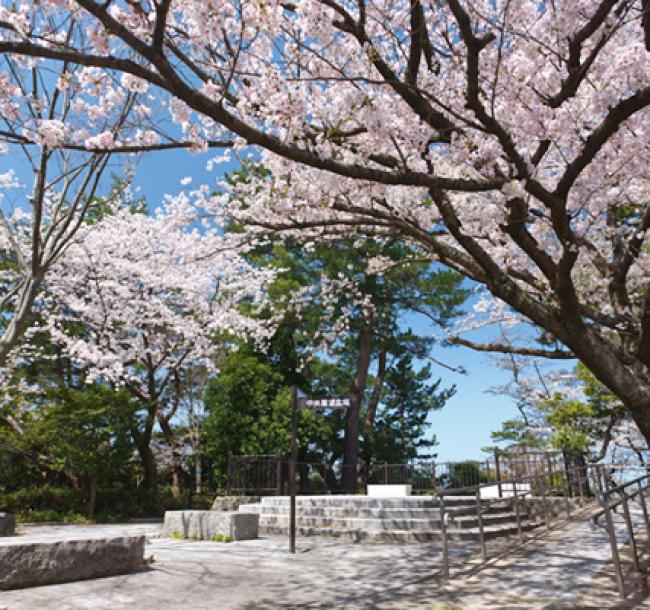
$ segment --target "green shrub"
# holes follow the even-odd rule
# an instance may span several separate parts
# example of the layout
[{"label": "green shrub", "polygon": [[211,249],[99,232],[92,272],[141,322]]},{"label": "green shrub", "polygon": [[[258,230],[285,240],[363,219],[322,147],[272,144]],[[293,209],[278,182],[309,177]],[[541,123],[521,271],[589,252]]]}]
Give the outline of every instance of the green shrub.
[{"label": "green shrub", "polygon": [[212,536],[211,540],[215,542],[219,542],[228,543],[233,542],[234,539],[230,536],[217,533]]},{"label": "green shrub", "polygon": [[36,511],[17,512],[17,521],[21,523],[57,522],[76,523],[87,523],[89,522],[87,518],[84,514],[76,513],[63,513],[53,510],[34,510]]}]

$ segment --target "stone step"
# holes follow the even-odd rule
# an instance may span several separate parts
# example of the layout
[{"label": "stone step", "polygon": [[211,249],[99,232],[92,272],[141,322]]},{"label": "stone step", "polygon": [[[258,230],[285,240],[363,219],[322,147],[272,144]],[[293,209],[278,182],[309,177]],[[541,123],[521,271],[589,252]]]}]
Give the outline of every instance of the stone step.
[{"label": "stone step", "polygon": [[[344,518],[335,518],[304,516],[296,516],[297,526],[320,528],[349,529],[369,531],[374,530],[428,530],[439,529],[440,525],[439,520],[425,519],[380,519],[348,517]],[[289,521],[289,515],[270,515],[262,514],[260,518],[260,527],[275,526],[288,527]]]},{"label": "stone step", "polygon": [[[512,512],[500,512],[496,513],[482,513],[482,521],[485,526],[489,525],[512,524],[516,526],[517,518],[516,513]],[[475,513],[472,515],[450,516],[448,521],[449,527],[464,528],[478,527],[478,517]],[[520,515],[522,522],[527,519],[528,515],[521,510]]]},{"label": "stone step", "polygon": [[[437,518],[439,514],[438,508],[363,508],[328,506],[323,507],[297,506],[296,510],[297,514],[306,516],[339,518],[348,517],[381,518]],[[285,515],[289,514],[289,506],[241,505],[241,511],[272,515],[276,514]]]},{"label": "stone step", "polygon": [[[443,535],[439,529],[425,530],[368,530],[348,528],[315,527],[303,526],[297,526],[296,531],[299,536],[312,536],[345,539],[357,542],[376,542],[401,543],[439,541]],[[484,528],[485,540],[497,538],[508,535],[517,535],[519,529],[515,526],[493,526]],[[479,528],[467,528],[469,529],[448,530],[448,537],[452,539],[472,541],[479,540]],[[260,535],[288,535],[288,527],[277,525],[260,525]],[[522,525],[522,530],[527,531],[537,527],[538,523],[524,521]]]},{"label": "stone step", "polygon": [[[428,508],[409,507],[403,508],[372,508],[348,506],[311,506],[297,505],[296,513],[303,516],[333,518],[346,518],[411,519],[439,519],[439,509],[434,507]],[[267,515],[289,515],[289,505],[242,504],[238,509],[242,512],[249,512]],[[476,518],[476,506],[466,506],[462,505],[449,507],[446,512],[450,519],[454,519],[465,516]],[[482,515],[497,515],[512,514],[514,519],[514,512],[508,507],[497,505],[483,506]],[[524,510],[521,506],[521,514],[524,515]]]},{"label": "stone step", "polygon": [[[370,530],[413,530],[440,529],[440,521],[438,517],[420,518],[397,518],[393,517],[371,518],[366,518],[358,516],[347,516],[339,517],[306,515],[302,513],[297,513],[297,525],[317,527],[348,528]],[[516,526],[516,515],[512,513],[501,513],[492,515],[483,515],[483,523],[485,527],[493,525],[506,525],[510,524]],[[449,529],[469,529],[478,527],[478,517],[474,516],[463,516],[449,519],[448,524]],[[271,525],[280,525],[288,527],[289,515],[277,513],[273,514],[263,513],[260,516],[260,524],[264,526]],[[525,515],[521,515],[521,519],[525,521]]]},{"label": "stone step", "polygon": [[[296,503],[311,506],[349,506],[373,508],[406,507],[432,508],[438,506],[440,502],[437,496],[411,496],[389,497],[353,496],[332,494],[320,496],[296,496]],[[476,506],[476,496],[471,496],[446,496],[445,501],[445,506]],[[268,506],[274,506],[289,505],[290,496],[264,496],[261,500],[261,504]]]},{"label": "stone step", "polygon": [[[438,505],[431,497],[408,496],[396,498],[379,498],[364,496],[342,496],[333,495],[329,496],[298,496],[296,499],[296,506],[313,507],[323,507],[334,506],[355,508],[432,508]],[[289,506],[290,498],[287,496],[269,496],[262,498],[261,506]]]}]

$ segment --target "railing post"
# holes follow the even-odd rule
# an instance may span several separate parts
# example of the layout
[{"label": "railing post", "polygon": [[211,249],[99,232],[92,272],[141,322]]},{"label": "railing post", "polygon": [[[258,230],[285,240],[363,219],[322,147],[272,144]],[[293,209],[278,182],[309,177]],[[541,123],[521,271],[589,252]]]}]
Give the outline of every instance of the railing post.
[{"label": "railing post", "polygon": [[638,484],[639,490],[639,502],[642,508],[646,530],[648,540],[650,541],[650,523],[649,519],[647,506],[644,494],[644,489],[643,485],[640,480]]},{"label": "railing post", "polygon": [[631,517],[629,509],[627,492],[624,488],[622,491],[622,502],[627,531],[633,555],[634,564],[637,571],[641,571],[636,540],[634,534],[634,529],[631,521]]},{"label": "railing post", "polygon": [[495,468],[495,472],[497,480],[499,498],[503,497],[502,493],[501,476],[499,459],[499,451],[498,447],[494,447]]},{"label": "railing post", "polygon": [[229,452],[227,467],[227,481],[226,486],[228,495],[232,494],[233,483],[232,479],[233,479],[232,467],[233,469],[232,458],[232,454],[233,453]]},{"label": "railing post", "polygon": [[388,478],[388,465],[386,461],[384,464],[384,485],[386,485],[389,483]]},{"label": "railing post", "polygon": [[569,519],[571,515],[571,511],[569,495],[569,482],[566,471],[563,471],[564,491],[565,507],[567,515],[567,519]]},{"label": "railing post", "polygon": [[476,493],[477,508],[477,512],[479,535],[479,539],[481,550],[481,554],[483,564],[487,561],[487,555],[485,541],[485,537],[483,525],[480,491],[480,486]]},{"label": "railing post", "polygon": [[[586,474],[585,467],[579,465],[578,470],[578,487],[580,498],[580,506],[584,506],[584,481],[586,478]],[[585,475],[583,478],[583,470]]]},{"label": "railing post", "polygon": [[523,531],[521,523],[520,508],[517,486],[516,485],[516,481],[513,481],[514,504],[517,524],[518,534],[520,542],[524,543]]},{"label": "railing post", "polygon": [[546,493],[546,484],[545,475],[542,475],[541,482],[541,486],[542,498],[544,514],[545,525],[547,529],[550,529],[550,522],[548,512],[548,507]]},{"label": "railing post", "polygon": [[621,598],[625,599],[625,589],[622,572],[615,531],[609,503],[609,498],[606,491],[600,494],[601,504],[603,506],[606,520],[606,524],[612,555],[612,560],[614,565],[618,590]]},{"label": "railing post", "polygon": [[440,525],[442,536],[442,551],[443,573],[443,579],[448,580],[450,575],[449,562],[447,529],[446,524],[446,517],[444,501],[444,493],[442,492],[438,494],[439,502]]}]

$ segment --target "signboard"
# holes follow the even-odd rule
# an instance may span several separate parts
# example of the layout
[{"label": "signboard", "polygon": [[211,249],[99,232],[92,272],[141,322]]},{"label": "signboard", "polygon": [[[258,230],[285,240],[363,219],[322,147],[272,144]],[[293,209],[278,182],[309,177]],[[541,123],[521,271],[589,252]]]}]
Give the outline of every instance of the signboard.
[{"label": "signboard", "polygon": [[297,399],[297,407],[303,409],[314,409],[337,408],[349,408],[351,405],[351,398],[347,396],[332,396],[330,397],[301,397]]},{"label": "signboard", "polygon": [[289,549],[290,553],[295,553],[296,529],[296,493],[295,484],[297,464],[297,409],[310,409],[349,408],[352,404],[352,398],[349,396],[307,396],[303,395],[299,396],[297,387],[293,385],[292,389],[291,412],[291,457],[289,465],[290,507],[289,542]]}]

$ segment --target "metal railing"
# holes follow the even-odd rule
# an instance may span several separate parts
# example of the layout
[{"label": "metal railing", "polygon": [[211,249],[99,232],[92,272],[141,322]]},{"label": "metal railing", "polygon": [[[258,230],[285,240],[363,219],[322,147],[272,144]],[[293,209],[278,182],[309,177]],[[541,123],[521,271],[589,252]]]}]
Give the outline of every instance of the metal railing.
[{"label": "metal railing", "polygon": [[524,514],[521,507],[524,501],[537,519],[543,518],[544,531],[550,530],[552,520],[565,513],[567,519],[571,519],[574,501],[579,501],[581,506],[585,501],[595,499],[595,491],[601,488],[600,473],[596,467],[586,465],[572,468],[559,468],[553,471],[525,476],[494,482],[453,489],[440,490],[434,495],[438,500],[441,522],[443,578],[450,579],[449,532],[449,503],[445,500],[451,496],[474,496],[475,500],[481,563],[486,563],[488,559],[487,539],[484,518],[484,510],[497,503],[510,505],[514,514],[517,532],[518,545],[527,541],[524,531]]},{"label": "metal railing", "polygon": [[599,490],[598,499],[602,509],[592,516],[592,522],[594,527],[598,524],[598,520],[604,516],[610,545],[618,590],[621,598],[625,599],[626,593],[621,557],[614,520],[614,514],[617,508],[621,507],[625,528],[635,570],[644,575],[648,574],[647,567],[642,565],[640,551],[635,532],[635,527],[631,516],[630,503],[636,500],[641,509],[648,542],[650,539],[650,523],[646,499],[646,495],[650,486],[650,473],[646,472],[642,475],[621,484],[611,487],[607,487],[607,479],[603,477],[603,484]]},{"label": "metal railing", "polygon": [[[354,476],[346,478],[359,481],[354,491],[365,492],[365,484],[409,484],[415,494],[431,494],[441,489],[455,489],[502,481],[552,470],[558,466],[556,454],[538,452],[510,454],[495,450],[494,459],[459,461],[455,462],[415,461],[408,463],[381,463],[373,462],[366,466],[347,466],[340,463],[314,462],[301,461],[297,463],[298,489],[299,494],[340,493],[345,491],[341,485],[344,469],[354,469]],[[231,455],[228,464],[227,488],[231,493],[255,495],[283,494],[288,493],[288,462],[285,457],[273,455]]]}]

